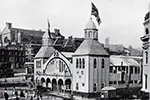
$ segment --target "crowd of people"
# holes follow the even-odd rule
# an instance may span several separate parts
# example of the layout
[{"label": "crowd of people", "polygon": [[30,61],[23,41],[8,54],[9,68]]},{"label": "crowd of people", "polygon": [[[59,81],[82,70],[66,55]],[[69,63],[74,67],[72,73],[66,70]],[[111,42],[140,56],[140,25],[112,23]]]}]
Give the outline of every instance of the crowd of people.
[{"label": "crowd of people", "polygon": [[[28,98],[28,100],[33,100],[33,97],[36,97],[36,94],[34,93],[32,93],[34,94],[29,96],[29,94],[27,90],[23,91],[24,90],[20,90],[20,92],[18,91],[14,88],[13,89],[13,93],[11,93],[15,96],[16,100],[19,100],[19,98]],[[5,88],[4,96],[5,100],[8,100],[9,98],[9,94],[7,93],[7,89]],[[37,100],[41,100],[41,96],[37,96]]]}]

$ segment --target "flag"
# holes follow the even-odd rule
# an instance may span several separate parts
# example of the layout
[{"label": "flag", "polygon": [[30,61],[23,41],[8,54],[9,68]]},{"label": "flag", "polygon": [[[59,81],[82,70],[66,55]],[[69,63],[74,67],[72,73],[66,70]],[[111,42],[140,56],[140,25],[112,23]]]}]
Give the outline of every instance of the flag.
[{"label": "flag", "polygon": [[47,19],[48,23],[48,33],[50,38],[51,38],[50,29],[50,24],[49,19]]},{"label": "flag", "polygon": [[100,26],[101,20],[99,16],[99,13],[97,8],[91,1],[92,6],[91,15],[95,16],[98,23]]}]

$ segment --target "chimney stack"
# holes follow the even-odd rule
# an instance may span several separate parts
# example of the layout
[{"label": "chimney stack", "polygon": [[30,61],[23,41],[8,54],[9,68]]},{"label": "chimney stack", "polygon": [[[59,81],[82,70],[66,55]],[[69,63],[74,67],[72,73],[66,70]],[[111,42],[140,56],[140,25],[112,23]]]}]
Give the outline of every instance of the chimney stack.
[{"label": "chimney stack", "polygon": [[6,27],[8,27],[8,29],[12,28],[12,23],[6,22]]},{"label": "chimney stack", "polygon": [[60,35],[60,30],[58,29],[54,29],[54,31],[57,36]]}]

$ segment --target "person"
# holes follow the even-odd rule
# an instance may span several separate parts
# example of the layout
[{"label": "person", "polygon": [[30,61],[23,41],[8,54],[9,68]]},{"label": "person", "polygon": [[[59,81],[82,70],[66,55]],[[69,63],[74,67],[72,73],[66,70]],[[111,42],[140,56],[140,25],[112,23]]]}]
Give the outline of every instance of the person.
[{"label": "person", "polygon": [[16,96],[16,100],[19,100],[19,98],[20,97]]},{"label": "person", "polygon": [[5,100],[8,100],[9,96],[6,90],[4,94]]},{"label": "person", "polygon": [[26,89],[25,94],[25,98],[28,98],[28,94]]},{"label": "person", "polygon": [[22,90],[21,89],[20,96],[21,97],[25,97],[25,96]]},{"label": "person", "polygon": [[33,97],[31,96],[30,100],[33,100]]}]

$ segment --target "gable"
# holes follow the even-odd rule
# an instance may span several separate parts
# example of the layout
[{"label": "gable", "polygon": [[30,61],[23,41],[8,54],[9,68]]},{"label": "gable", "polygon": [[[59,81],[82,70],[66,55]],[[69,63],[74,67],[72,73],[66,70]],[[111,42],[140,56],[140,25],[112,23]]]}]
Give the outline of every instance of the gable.
[{"label": "gable", "polygon": [[65,56],[58,51],[56,50],[46,62],[44,65],[45,73],[47,75],[51,75],[52,76],[56,75],[63,76],[72,76],[72,67],[71,69],[72,65],[70,61],[68,61],[68,60]]},{"label": "gable", "polygon": [[5,27],[1,33],[2,35],[8,33],[10,33],[10,29],[9,31],[8,27]]}]

